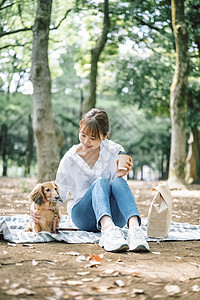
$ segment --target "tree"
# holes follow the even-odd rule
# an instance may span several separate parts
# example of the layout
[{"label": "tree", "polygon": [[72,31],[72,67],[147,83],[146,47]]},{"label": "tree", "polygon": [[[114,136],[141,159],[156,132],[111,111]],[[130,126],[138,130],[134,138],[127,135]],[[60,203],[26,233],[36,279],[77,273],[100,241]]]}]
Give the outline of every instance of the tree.
[{"label": "tree", "polygon": [[193,49],[192,54],[190,57],[190,64],[191,66],[190,71],[190,75],[187,94],[187,126],[190,131],[190,136],[188,142],[188,152],[186,160],[186,177],[185,179],[187,183],[200,183],[200,134],[199,130],[200,122],[200,95],[199,82],[200,71],[198,67],[199,63],[200,53],[200,23],[199,14],[200,4],[199,0],[186,0],[186,18],[187,26],[189,33],[189,44],[190,50]]},{"label": "tree", "polygon": [[35,22],[33,28],[33,40],[32,57],[31,80],[33,84],[34,91],[33,92],[34,107],[33,114],[33,126],[34,134],[37,145],[38,178],[38,181],[54,180],[59,161],[59,150],[56,138],[54,122],[52,117],[51,94],[51,79],[48,61],[48,49],[49,29],[52,4],[52,0],[38,0]]},{"label": "tree", "polygon": [[186,139],[185,130],[185,92],[187,84],[189,67],[188,50],[188,37],[184,14],[184,1],[180,0],[172,0],[172,21],[174,33],[176,49],[176,67],[170,92],[170,103],[171,125],[171,145],[170,160],[169,179],[169,183],[174,184],[184,184],[185,174]]},{"label": "tree", "polygon": [[188,142],[188,152],[186,160],[186,174],[185,181],[190,184],[193,183],[199,183],[200,181],[200,136],[199,132],[198,127],[200,123],[199,121],[200,119],[200,94],[198,82],[197,82],[196,86],[197,86],[195,89],[195,84],[192,85],[192,89],[189,89],[189,92],[187,93],[188,103],[188,112],[187,117],[188,117],[187,121],[190,132]]},{"label": "tree", "polygon": [[109,14],[109,2],[110,1],[106,0],[104,2],[104,15],[103,28],[100,37],[97,39],[95,47],[91,50],[91,66],[90,75],[89,92],[89,96],[87,100],[83,105],[83,113],[85,113],[96,105],[96,87],[97,77],[98,63],[100,55],[103,50],[106,43],[110,25]]}]

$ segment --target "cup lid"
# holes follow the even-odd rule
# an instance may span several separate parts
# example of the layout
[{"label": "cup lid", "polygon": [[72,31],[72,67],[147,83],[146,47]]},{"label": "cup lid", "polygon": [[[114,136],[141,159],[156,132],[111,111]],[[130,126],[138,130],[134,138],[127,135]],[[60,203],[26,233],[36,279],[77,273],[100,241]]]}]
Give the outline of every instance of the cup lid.
[{"label": "cup lid", "polygon": [[123,151],[119,151],[118,156],[119,154],[130,155],[130,153]]}]

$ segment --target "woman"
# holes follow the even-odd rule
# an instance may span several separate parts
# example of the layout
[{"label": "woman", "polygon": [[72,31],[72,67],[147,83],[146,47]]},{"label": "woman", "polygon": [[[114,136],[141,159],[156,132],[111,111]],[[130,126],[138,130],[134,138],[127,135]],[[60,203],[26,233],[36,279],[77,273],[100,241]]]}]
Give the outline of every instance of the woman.
[{"label": "woman", "polygon": [[[131,157],[126,163],[126,170],[118,170],[118,152],[124,149],[119,145],[107,139],[109,131],[109,121],[107,113],[103,110],[99,109],[92,109],[81,118],[79,130],[79,137],[80,143],[72,147],[64,156],[61,161],[57,172],[56,181],[59,187],[60,195],[63,201],[66,201],[68,192],[72,192],[73,200],[68,202],[68,213],[71,214],[72,220],[77,227],[82,230],[96,232],[101,230],[101,236],[99,245],[107,251],[119,252],[127,250],[136,252],[141,251],[147,252],[150,250],[140,226],[141,220],[134,198],[126,180],[128,174],[132,167],[132,161]],[[126,223],[128,226],[128,238],[126,242],[121,229]]]}]

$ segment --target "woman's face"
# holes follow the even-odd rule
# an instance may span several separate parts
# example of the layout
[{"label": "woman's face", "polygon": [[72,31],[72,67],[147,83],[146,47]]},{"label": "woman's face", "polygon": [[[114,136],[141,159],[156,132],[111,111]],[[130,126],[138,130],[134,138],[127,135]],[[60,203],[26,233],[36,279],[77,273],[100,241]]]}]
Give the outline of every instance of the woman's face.
[{"label": "woman's face", "polygon": [[84,129],[81,129],[79,133],[79,137],[80,143],[81,143],[84,150],[87,151],[95,150],[95,149],[99,148],[100,144],[101,144],[102,140],[104,140],[103,136],[101,136],[101,139],[96,138],[93,136],[85,132]]}]

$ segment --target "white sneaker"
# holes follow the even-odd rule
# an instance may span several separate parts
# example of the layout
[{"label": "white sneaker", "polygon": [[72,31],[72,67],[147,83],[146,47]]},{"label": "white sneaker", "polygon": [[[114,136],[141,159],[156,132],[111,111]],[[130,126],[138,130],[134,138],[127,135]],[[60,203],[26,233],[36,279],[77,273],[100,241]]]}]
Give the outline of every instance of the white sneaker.
[{"label": "white sneaker", "polygon": [[149,252],[150,250],[148,243],[146,242],[144,234],[141,228],[136,226],[135,226],[131,228],[130,228],[128,232],[128,239],[129,251],[138,252]]},{"label": "white sneaker", "polygon": [[123,233],[122,233],[120,228],[116,226],[111,226],[109,227],[103,231],[102,232],[101,237],[99,242],[99,246],[103,247],[106,251],[115,252],[120,252],[128,250],[128,245],[125,239],[124,238]]}]

